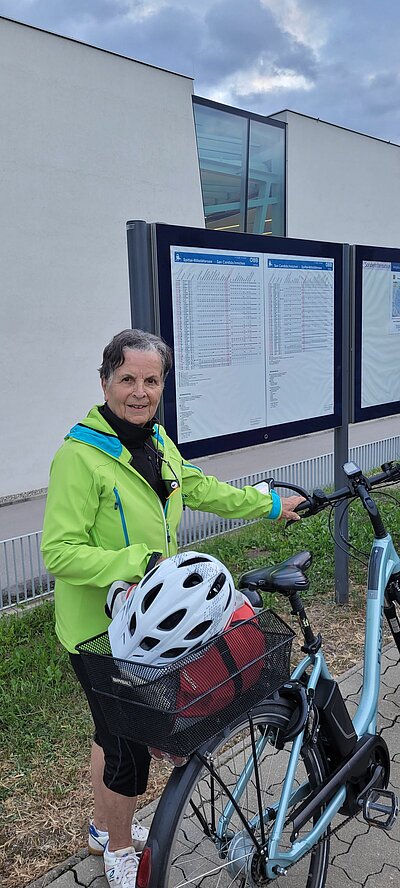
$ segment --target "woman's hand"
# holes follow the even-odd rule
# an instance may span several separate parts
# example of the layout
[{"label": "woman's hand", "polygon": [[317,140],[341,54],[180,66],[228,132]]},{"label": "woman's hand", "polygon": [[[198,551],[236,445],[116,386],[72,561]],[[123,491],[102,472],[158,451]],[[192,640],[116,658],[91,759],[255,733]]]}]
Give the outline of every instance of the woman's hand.
[{"label": "woman's hand", "polygon": [[300,503],[305,501],[304,497],[296,495],[288,497],[281,497],[282,509],[280,519],[297,521],[300,520],[300,514],[296,513],[294,510]]}]

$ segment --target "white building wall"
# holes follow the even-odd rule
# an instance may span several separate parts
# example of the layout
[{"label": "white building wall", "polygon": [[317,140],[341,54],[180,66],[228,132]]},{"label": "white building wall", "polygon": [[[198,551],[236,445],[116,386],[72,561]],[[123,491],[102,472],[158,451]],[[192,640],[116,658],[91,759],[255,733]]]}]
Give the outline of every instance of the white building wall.
[{"label": "white building wall", "polygon": [[400,147],[290,111],[285,111],[272,116],[287,123],[287,236],[292,237],[393,247],[400,247]]},{"label": "white building wall", "polygon": [[2,373],[0,408],[3,429],[0,438],[0,497],[47,487],[49,463],[67,430],[101,399],[98,372],[103,347],[113,334],[130,325],[130,316],[125,223],[129,218],[204,227],[204,221],[192,109],[192,80],[0,18],[0,231],[1,304],[0,349]]}]

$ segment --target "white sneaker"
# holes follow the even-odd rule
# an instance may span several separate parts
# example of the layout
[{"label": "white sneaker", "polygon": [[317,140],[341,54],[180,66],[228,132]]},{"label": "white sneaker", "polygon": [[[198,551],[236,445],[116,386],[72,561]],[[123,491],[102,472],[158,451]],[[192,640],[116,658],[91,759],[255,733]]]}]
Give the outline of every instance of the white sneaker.
[{"label": "white sneaker", "polygon": [[121,886],[121,888],[135,888],[136,884],[136,878],[139,861],[134,848],[130,847],[112,852],[108,850],[108,844],[104,851],[104,861],[105,875],[110,886]]},{"label": "white sneaker", "polygon": [[144,826],[135,818],[133,818],[131,827],[132,845],[135,849],[137,853],[141,852],[145,846],[148,838],[149,833],[149,829]]},{"label": "white sneaker", "polygon": [[[99,855],[103,854],[109,838],[109,832],[97,829],[93,821],[94,820],[90,820],[89,825],[89,830],[88,845],[89,853]],[[131,830],[132,840],[132,845],[137,852],[141,852],[146,844],[149,832],[147,828],[140,824],[136,818],[133,818]]]}]

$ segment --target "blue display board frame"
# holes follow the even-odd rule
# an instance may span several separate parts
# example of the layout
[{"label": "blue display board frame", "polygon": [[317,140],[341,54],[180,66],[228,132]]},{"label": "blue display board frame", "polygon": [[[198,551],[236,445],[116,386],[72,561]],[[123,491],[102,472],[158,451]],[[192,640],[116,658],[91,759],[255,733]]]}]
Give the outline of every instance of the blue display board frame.
[{"label": "blue display board frame", "polygon": [[[387,402],[383,400],[373,405],[365,407],[362,406],[362,387],[363,327],[363,262],[377,262],[396,263],[400,266],[400,249],[365,245],[356,245],[352,247],[353,283],[353,370],[351,377],[353,382],[352,407],[350,421],[354,423],[400,414],[400,400]],[[398,377],[400,390],[400,350]],[[383,353],[380,360],[384,361],[385,357]]]},{"label": "blue display board frame", "polygon": [[[343,245],[329,242],[274,237],[268,238],[246,234],[230,233],[156,223],[151,225],[152,238],[153,272],[155,276],[156,308],[155,314],[157,331],[173,349],[174,341],[170,247],[174,245],[204,249],[240,251],[317,258],[334,258],[334,365],[333,369],[334,407],[332,414],[262,428],[252,429],[231,434],[178,444],[184,458],[195,458],[252,446],[268,442],[340,427],[342,422],[342,369],[341,362],[342,326]],[[175,377],[172,371],[167,379],[163,398],[164,424],[173,441],[178,439]]]}]

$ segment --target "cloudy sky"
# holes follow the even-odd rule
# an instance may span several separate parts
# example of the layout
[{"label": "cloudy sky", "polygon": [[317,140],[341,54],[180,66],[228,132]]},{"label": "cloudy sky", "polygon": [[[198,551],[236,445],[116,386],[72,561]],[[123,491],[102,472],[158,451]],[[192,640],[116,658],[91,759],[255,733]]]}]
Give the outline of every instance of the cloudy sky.
[{"label": "cloudy sky", "polygon": [[0,0],[0,14],[140,60],[194,77],[194,93],[225,103],[266,115],[287,108],[400,144],[400,0],[244,0]]}]

